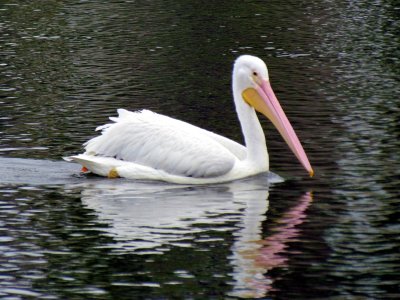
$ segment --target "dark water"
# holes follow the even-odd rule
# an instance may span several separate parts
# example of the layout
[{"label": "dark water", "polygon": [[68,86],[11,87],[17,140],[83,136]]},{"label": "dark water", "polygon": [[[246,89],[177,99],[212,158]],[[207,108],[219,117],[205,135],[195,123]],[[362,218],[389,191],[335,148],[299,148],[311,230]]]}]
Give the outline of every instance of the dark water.
[{"label": "dark water", "polygon": [[[396,1],[217,1],[6,1],[0,2],[0,177],[0,297],[6,299],[215,299],[240,297],[282,299],[398,299],[400,295],[400,196],[398,189],[400,182],[400,8]],[[271,170],[287,179],[280,183],[262,176],[228,184],[196,187],[83,177],[79,176],[77,166],[61,162],[61,157],[82,151],[81,144],[95,134],[93,130],[121,107],[133,110],[146,108],[190,122],[241,142],[242,138],[231,98],[230,75],[233,60],[242,53],[256,54],[267,62],[273,87],[306,150],[317,176],[310,180],[272,125],[263,120],[271,162]]]}]

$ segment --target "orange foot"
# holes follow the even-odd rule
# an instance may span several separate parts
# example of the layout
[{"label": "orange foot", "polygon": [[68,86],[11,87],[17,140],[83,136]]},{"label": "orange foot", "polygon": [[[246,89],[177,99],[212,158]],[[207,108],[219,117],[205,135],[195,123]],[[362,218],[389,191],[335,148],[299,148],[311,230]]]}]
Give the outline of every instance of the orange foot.
[{"label": "orange foot", "polygon": [[81,170],[81,172],[85,173],[89,171],[84,165]]},{"label": "orange foot", "polygon": [[108,176],[108,178],[112,179],[120,177],[119,176],[119,175],[116,169],[117,168],[113,168],[109,171]]}]

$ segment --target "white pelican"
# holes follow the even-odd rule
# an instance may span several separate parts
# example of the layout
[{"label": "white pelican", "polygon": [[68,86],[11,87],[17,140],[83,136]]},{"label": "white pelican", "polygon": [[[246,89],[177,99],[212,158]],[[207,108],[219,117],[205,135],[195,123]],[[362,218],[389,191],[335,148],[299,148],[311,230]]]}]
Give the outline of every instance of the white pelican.
[{"label": "white pelican", "polygon": [[146,110],[132,112],[122,109],[118,109],[118,117],[110,117],[113,123],[100,126],[95,130],[102,130],[102,134],[90,140],[84,144],[86,153],[65,158],[77,162],[83,166],[83,170],[88,170],[96,174],[110,178],[121,177],[132,179],[158,180],[183,184],[201,184],[226,182],[258,174],[269,170],[269,160],[264,133],[257,117],[256,110],[270,119],[309,174],[313,177],[313,171],[306,155],[293,129],[281,107],[270,85],[267,67],[261,59],[248,55],[243,55],[236,59],[233,70],[232,83],[233,95],[245,142],[245,146],[219,135],[184,122]]}]

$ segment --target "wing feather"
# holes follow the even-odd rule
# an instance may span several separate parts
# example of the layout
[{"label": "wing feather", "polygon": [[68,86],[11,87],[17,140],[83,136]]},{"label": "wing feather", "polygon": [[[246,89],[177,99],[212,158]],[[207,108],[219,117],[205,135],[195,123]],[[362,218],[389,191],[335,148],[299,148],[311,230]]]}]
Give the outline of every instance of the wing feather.
[{"label": "wing feather", "polygon": [[[118,112],[119,116],[110,118],[113,123],[100,126],[95,130],[101,130],[102,134],[90,140],[85,144],[86,154],[109,157],[113,157],[117,159],[136,163],[165,171],[172,174],[199,178],[220,176],[230,171],[238,158],[234,152],[241,153],[243,146],[227,139],[182,121],[170,118],[147,110],[135,112],[119,109]],[[218,139],[222,140],[228,147],[221,143]],[[228,148],[233,146],[235,152]]]}]

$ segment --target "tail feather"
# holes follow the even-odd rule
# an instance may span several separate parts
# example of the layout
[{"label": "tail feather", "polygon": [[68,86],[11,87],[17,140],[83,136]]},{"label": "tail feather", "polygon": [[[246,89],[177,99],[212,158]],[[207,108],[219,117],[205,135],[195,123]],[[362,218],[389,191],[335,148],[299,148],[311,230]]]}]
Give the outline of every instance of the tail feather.
[{"label": "tail feather", "polygon": [[108,176],[109,172],[113,169],[120,166],[122,162],[113,158],[107,157],[100,157],[91,155],[82,154],[68,157],[64,157],[64,160],[69,161],[74,161],[80,164],[87,169],[93,173],[103,176]]}]

